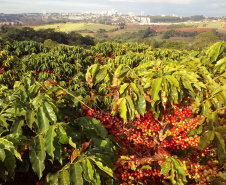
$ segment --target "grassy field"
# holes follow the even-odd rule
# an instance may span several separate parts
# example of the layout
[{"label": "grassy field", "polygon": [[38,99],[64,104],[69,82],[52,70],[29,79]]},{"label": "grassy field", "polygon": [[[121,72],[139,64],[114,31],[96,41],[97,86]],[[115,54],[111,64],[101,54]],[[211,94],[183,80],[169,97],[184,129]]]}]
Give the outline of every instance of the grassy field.
[{"label": "grassy field", "polygon": [[[112,30],[120,27],[116,25],[108,25],[93,23],[62,23],[60,24],[52,24],[37,26],[30,26],[36,30],[42,29],[46,29],[51,28],[56,30],[54,31],[59,31],[68,33],[72,31],[76,31],[84,36],[90,36],[95,38],[102,39],[103,38],[97,36],[97,31],[100,29],[104,29],[108,32],[105,33],[107,36],[109,40],[113,40],[119,35],[127,33],[135,32],[146,29],[149,27],[154,29],[154,27],[158,28],[163,26],[158,26],[146,25],[142,25],[131,23],[127,23],[124,28],[125,29],[119,29],[116,31],[110,32],[110,30]],[[166,40],[162,38],[164,34],[164,31],[170,30],[174,30],[178,28],[185,28],[202,29],[207,28],[212,29],[216,29],[218,33],[226,34],[226,26],[225,22],[211,22],[207,23],[196,23],[176,24],[172,24],[165,28],[155,36],[150,39],[153,39],[158,41],[162,41]],[[174,41],[193,42],[191,41],[195,38],[191,37],[173,37],[168,40]]]},{"label": "grassy field", "polygon": [[225,23],[226,22],[211,22],[207,23],[200,23],[198,24],[198,28],[203,28],[204,27],[208,28],[221,29]]},{"label": "grassy field", "polygon": [[30,26],[36,30],[42,29],[46,29],[50,28],[55,29],[58,31],[66,32],[67,33],[73,31],[81,31],[83,30],[96,31],[100,29],[105,29],[107,31],[117,28],[119,26],[109,25],[100,24],[90,23],[63,23],[59,24],[52,24],[37,26]]},{"label": "grassy field", "polygon": [[[36,30],[42,29],[46,29],[50,28],[55,29],[58,31],[66,32],[67,33],[73,31],[77,31],[82,33],[82,35],[88,35],[92,36],[95,34],[91,33],[87,33],[89,32],[88,31],[93,32],[91,31],[95,32],[100,29],[104,29],[107,31],[117,28],[118,28],[118,26],[112,25],[108,25],[93,23],[63,23],[59,24],[52,24],[37,26],[30,26]],[[225,23],[226,22],[211,22],[207,23],[191,23],[175,25],[169,25],[169,28],[166,29],[176,29],[176,27],[181,27],[181,28],[185,27],[201,28],[213,28],[219,30],[221,30]],[[116,31],[109,33],[113,36],[114,35],[122,34],[128,32],[136,32],[142,29],[146,29],[149,27],[153,27],[150,25],[142,25],[130,23],[126,24],[126,25],[124,29],[120,29],[117,31]],[[85,34],[84,31],[85,29],[87,32]]]}]

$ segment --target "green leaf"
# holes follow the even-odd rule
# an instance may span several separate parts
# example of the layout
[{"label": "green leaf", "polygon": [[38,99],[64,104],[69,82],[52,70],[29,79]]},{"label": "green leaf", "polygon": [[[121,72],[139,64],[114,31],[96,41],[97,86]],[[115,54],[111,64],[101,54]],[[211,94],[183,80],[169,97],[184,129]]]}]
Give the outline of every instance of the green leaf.
[{"label": "green leaf", "polygon": [[56,136],[55,128],[56,126],[54,125],[50,127],[47,132],[45,138],[45,149],[48,154],[52,157],[53,160],[54,158],[54,153],[55,149],[54,144],[54,139]]},{"label": "green leaf", "polygon": [[171,75],[166,75],[165,77],[170,83],[176,87],[179,87],[179,83],[176,78]]},{"label": "green leaf", "polygon": [[59,141],[59,138],[57,137],[55,137],[53,143],[55,149],[54,152],[54,156],[57,160],[58,158],[58,160],[62,165],[62,147]]},{"label": "green leaf", "polygon": [[34,110],[28,109],[26,112],[25,119],[27,124],[31,129],[32,127],[32,126],[35,120],[35,114]]},{"label": "green leaf", "polygon": [[145,97],[143,95],[139,94],[137,94],[137,98],[138,98],[136,102],[136,109],[143,117],[146,110],[146,104]]},{"label": "green leaf", "polygon": [[186,177],[185,168],[181,162],[177,159],[173,158],[171,158],[171,160],[173,164],[174,168],[177,172],[182,178],[183,182],[186,182]]},{"label": "green leaf", "polygon": [[209,128],[209,130],[213,131],[214,127],[214,123],[217,123],[218,122],[218,118],[217,113],[216,113],[210,112],[212,113],[209,113],[207,117],[207,121]]},{"label": "green leaf", "polygon": [[11,133],[18,133],[22,135],[22,129],[21,128],[24,124],[24,120],[15,120],[15,121],[12,126],[10,130]]},{"label": "green leaf", "polygon": [[16,81],[14,84],[13,89],[15,90],[20,87],[21,83],[21,81]]},{"label": "green leaf", "polygon": [[210,112],[211,102],[210,104],[209,100],[207,100],[203,103],[202,104],[202,111],[201,115],[207,116]]},{"label": "green leaf", "polygon": [[14,144],[6,139],[2,138],[0,138],[0,148],[3,149],[10,151],[13,155],[14,154],[15,157],[21,161],[22,161],[21,156],[17,151],[14,146]]},{"label": "green leaf", "polygon": [[144,165],[140,168],[143,169],[151,169],[153,168],[149,165]]},{"label": "green leaf", "polygon": [[31,79],[29,78],[25,78],[24,83],[26,91],[27,90],[28,90],[31,84]]},{"label": "green leaf", "polygon": [[69,145],[76,149],[76,142],[75,144],[72,140],[72,137],[69,137]]},{"label": "green leaf", "polygon": [[189,82],[188,79],[187,79],[183,77],[181,79],[183,84],[185,88],[193,92],[194,92],[193,88],[192,88],[190,80]]},{"label": "green leaf", "polygon": [[95,169],[94,174],[95,181],[94,184],[97,185],[101,185],[101,181],[100,176]]},{"label": "green leaf", "polygon": [[221,105],[217,98],[212,98],[211,101],[214,106],[216,110],[221,108]]},{"label": "green leaf", "polygon": [[29,87],[29,91],[31,96],[32,97],[36,96],[40,88],[40,86],[33,84],[35,85],[33,85]]},{"label": "green leaf", "polygon": [[174,165],[171,165],[171,177],[170,175],[171,178],[170,179],[173,185],[176,184],[175,177],[175,172]]},{"label": "green leaf", "polygon": [[118,110],[119,108],[120,112],[120,116],[123,118],[124,122],[127,122],[127,111],[126,100],[124,97],[123,100],[120,102]]},{"label": "green leaf", "polygon": [[217,60],[218,56],[220,55],[222,51],[221,52],[221,48],[223,44],[223,42],[218,42],[214,44],[207,50],[208,59],[209,57],[210,61],[208,62],[212,63]]},{"label": "green leaf", "polygon": [[100,82],[106,77],[107,73],[107,67],[103,67],[105,68],[100,69],[97,73],[95,77],[95,84],[99,83]]},{"label": "green leaf", "polygon": [[219,172],[219,176],[224,180],[226,180],[226,172]]},{"label": "green leaf", "polygon": [[42,100],[44,99],[44,95],[42,94],[39,95],[32,100],[32,103],[35,109],[37,109],[41,104],[42,106],[43,101]]},{"label": "green leaf", "polygon": [[226,125],[224,125],[222,126],[217,127],[216,126],[215,131],[222,133],[226,133]]},{"label": "green leaf", "polygon": [[92,165],[89,159],[87,159],[83,161],[83,165],[84,175],[85,180],[89,182],[95,181],[94,176],[94,170]]},{"label": "green leaf", "polygon": [[8,128],[8,125],[4,117],[0,116],[0,126],[4,126],[2,127]]},{"label": "green leaf", "polygon": [[108,167],[103,165],[104,164],[99,161],[95,160],[95,158],[90,158],[97,166],[97,167],[107,174],[113,178],[113,173],[112,169]]},{"label": "green leaf", "polygon": [[[54,112],[57,117],[57,119],[62,119],[62,117],[61,113],[57,107],[55,103],[49,102],[48,102],[53,109]],[[74,95],[73,92],[72,94]],[[81,97],[76,97],[79,98]],[[75,99],[74,97],[73,100]],[[77,101],[77,100],[76,99],[76,101]]]},{"label": "green leaf", "polygon": [[[100,67],[100,65],[96,64],[95,64],[91,66],[87,69],[86,78],[86,82],[88,82],[88,84],[92,85],[91,86],[91,88],[94,82],[95,84],[95,76]],[[91,83],[90,83],[90,79],[91,79]]]},{"label": "green leaf", "polygon": [[139,94],[140,92],[136,85],[137,84],[131,83],[130,84],[130,85],[136,94]]},{"label": "green leaf", "polygon": [[130,115],[130,118],[132,121],[135,117],[135,109],[134,104],[131,98],[132,97],[128,95],[127,98],[126,96],[128,110]]},{"label": "green leaf", "polygon": [[4,149],[1,149],[0,147],[0,160],[3,162],[5,159],[5,153]]},{"label": "green leaf", "polygon": [[197,129],[196,133],[198,134],[198,135],[202,133],[203,129],[202,125],[200,125]]},{"label": "green leaf", "polygon": [[120,86],[120,88],[119,93],[122,94],[123,94],[125,90],[129,85],[129,83],[124,83],[124,84]]},{"label": "green leaf", "polygon": [[161,174],[165,175],[164,176],[168,173],[169,173],[171,165],[170,162],[166,161],[164,162],[163,163],[161,169],[160,175]]},{"label": "green leaf", "polygon": [[43,111],[44,111],[47,118],[54,123],[56,123],[57,119],[57,117],[52,106],[47,102],[45,102],[43,106]]},{"label": "green leaf", "polygon": [[58,174],[55,174],[49,173],[46,178],[46,181],[51,185],[58,185]]},{"label": "green leaf", "polygon": [[225,69],[226,71],[226,57],[225,57],[221,59],[216,63],[216,65],[214,67],[214,72],[219,71],[221,74]]},{"label": "green leaf", "polygon": [[226,161],[226,153],[225,146],[225,142],[223,138],[219,132],[215,132],[215,141],[218,151],[217,149],[218,157],[219,158],[221,165],[222,163],[222,162]]},{"label": "green leaf", "polygon": [[126,156],[121,156],[120,159],[126,160],[130,160],[130,158]]},{"label": "green leaf", "polygon": [[135,166],[134,162],[132,162],[131,169],[131,170],[135,171],[136,169],[136,164]]},{"label": "green leaf", "polygon": [[156,101],[160,99],[159,94],[159,92],[161,89],[162,78],[156,78],[158,79],[154,79],[153,82],[152,87],[151,85],[151,90],[150,94],[153,101]]},{"label": "green leaf", "polygon": [[196,132],[196,130],[191,129],[188,134],[188,136],[194,136]]},{"label": "green leaf", "polygon": [[69,174],[68,170],[62,170],[58,175],[58,183],[61,185],[70,185],[69,176]]},{"label": "green leaf", "polygon": [[8,176],[11,177],[14,175],[14,171],[16,167],[16,161],[14,156],[11,152],[6,150],[5,153],[6,155],[5,160],[4,162],[8,172]]},{"label": "green leaf", "polygon": [[[88,117],[82,117],[77,119],[76,118],[76,122],[80,125],[84,127],[86,129],[94,130],[98,136],[102,137],[100,138],[105,138],[107,134],[105,127],[100,123],[100,121],[94,118]],[[89,139],[91,139],[90,137]]]},{"label": "green leaf", "polygon": [[13,107],[15,108],[9,108],[5,111],[8,118],[9,117],[16,117],[19,116],[17,117],[21,116],[25,116],[26,112],[23,108],[17,109],[19,108]]},{"label": "green leaf", "polygon": [[42,107],[39,107],[37,113],[37,118],[36,122],[37,121],[39,133],[46,131],[49,127],[49,121],[46,117]]},{"label": "green leaf", "polygon": [[6,172],[4,168],[2,167],[4,167],[4,163],[0,161],[0,179],[2,179],[6,181],[7,179],[5,172]]},{"label": "green leaf", "polygon": [[200,137],[198,149],[201,150],[203,150],[209,143],[210,145],[210,143],[214,138],[214,133],[215,135],[214,131],[209,130],[209,131],[205,133]]},{"label": "green leaf", "polygon": [[171,86],[170,89],[170,93],[171,99],[174,101],[172,102],[170,103],[176,102],[174,103],[178,103],[178,98],[179,100],[178,96],[178,92],[176,88],[177,87]]},{"label": "green leaf", "polygon": [[63,127],[60,125],[59,124],[57,131],[57,135],[59,139],[59,142],[63,144],[67,144],[69,141],[68,135],[67,134]]},{"label": "green leaf", "polygon": [[116,70],[115,69],[114,77],[119,78],[125,76],[126,74],[130,69],[127,65],[123,64],[120,64]]},{"label": "green leaf", "polygon": [[71,164],[69,168],[70,179],[70,183],[73,185],[83,185],[83,181],[82,174],[83,170],[81,165],[78,163],[73,163],[75,164]]},{"label": "green leaf", "polygon": [[38,174],[39,179],[41,179],[43,170],[45,169],[45,165],[44,161],[46,157],[44,142],[43,136],[41,135],[39,135],[33,139],[30,144],[29,149],[29,157],[32,165],[32,169]]}]

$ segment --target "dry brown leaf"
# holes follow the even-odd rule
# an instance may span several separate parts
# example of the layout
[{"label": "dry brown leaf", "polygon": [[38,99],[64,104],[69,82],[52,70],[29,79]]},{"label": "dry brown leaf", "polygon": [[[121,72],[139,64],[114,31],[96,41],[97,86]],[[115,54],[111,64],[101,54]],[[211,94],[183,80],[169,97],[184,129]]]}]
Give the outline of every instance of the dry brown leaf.
[{"label": "dry brown leaf", "polygon": [[4,68],[0,68],[0,74],[4,73]]},{"label": "dry brown leaf", "polygon": [[53,85],[58,85],[58,82],[54,81],[50,81],[49,79],[49,83]]},{"label": "dry brown leaf", "polygon": [[113,112],[117,110],[119,106],[118,104],[116,105],[112,108],[112,110]]},{"label": "dry brown leaf", "polygon": [[166,159],[166,155],[164,154],[159,153],[161,154],[155,154],[154,156],[150,157],[143,158],[139,159],[138,160],[137,166],[144,165],[145,164],[149,164],[155,161],[165,161]]},{"label": "dry brown leaf", "polygon": [[95,95],[93,91],[90,91],[91,97],[91,101],[94,101],[94,95]]},{"label": "dry brown leaf", "polygon": [[88,83],[91,88],[92,79],[90,76],[88,79]]},{"label": "dry brown leaf", "polygon": [[81,151],[80,149],[81,153],[85,151],[89,146],[92,140],[91,138],[89,141],[90,142],[86,142],[81,145]]},{"label": "dry brown leaf", "polygon": [[121,166],[123,166],[126,162],[127,164],[128,160],[120,158],[115,162],[114,169],[115,170]]},{"label": "dry brown leaf", "polygon": [[136,110],[135,112],[135,116],[139,121],[140,119],[140,115]]},{"label": "dry brown leaf", "polygon": [[162,142],[166,137],[164,134],[164,130],[162,129],[158,132],[159,136],[159,140]]},{"label": "dry brown leaf", "polygon": [[81,154],[80,150],[76,149],[72,152],[71,157],[71,163],[73,163],[73,162],[77,157],[78,156]]},{"label": "dry brown leaf", "polygon": [[116,91],[116,95],[114,101],[114,103],[117,103],[119,99],[120,95],[120,93],[117,89]]},{"label": "dry brown leaf", "polygon": [[62,91],[62,93],[60,93],[55,96],[56,98],[64,94],[66,94],[66,91]]},{"label": "dry brown leaf", "polygon": [[146,101],[150,103],[152,102],[150,95],[146,94],[144,94],[145,98]]}]

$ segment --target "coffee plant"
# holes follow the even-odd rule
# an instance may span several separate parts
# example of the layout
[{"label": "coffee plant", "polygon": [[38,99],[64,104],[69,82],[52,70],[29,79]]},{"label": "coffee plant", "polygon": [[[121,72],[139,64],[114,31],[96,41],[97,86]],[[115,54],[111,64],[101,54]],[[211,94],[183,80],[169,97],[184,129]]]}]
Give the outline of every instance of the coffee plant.
[{"label": "coffee plant", "polygon": [[224,42],[219,42],[202,51],[181,51],[165,49],[152,49],[149,45],[137,44],[100,43],[89,49],[59,45],[51,49],[33,41],[15,42],[10,43],[5,41],[0,54],[0,184],[80,184],[107,184],[133,185],[140,184],[208,184],[223,185],[226,180],[226,83],[226,46]]}]

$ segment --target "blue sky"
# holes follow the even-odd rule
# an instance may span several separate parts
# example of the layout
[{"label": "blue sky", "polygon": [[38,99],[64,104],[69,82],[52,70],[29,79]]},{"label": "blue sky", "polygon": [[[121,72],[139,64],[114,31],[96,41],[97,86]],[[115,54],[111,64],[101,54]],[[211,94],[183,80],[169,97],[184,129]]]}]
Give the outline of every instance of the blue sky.
[{"label": "blue sky", "polygon": [[226,0],[0,0],[0,13],[29,13],[34,12],[41,13],[44,9],[48,12],[81,12],[82,10],[89,11],[98,11],[114,9],[119,12],[126,13],[130,12],[139,13],[144,12],[144,14],[163,14],[168,15],[175,14],[181,16],[201,15],[208,16],[226,16]]}]

